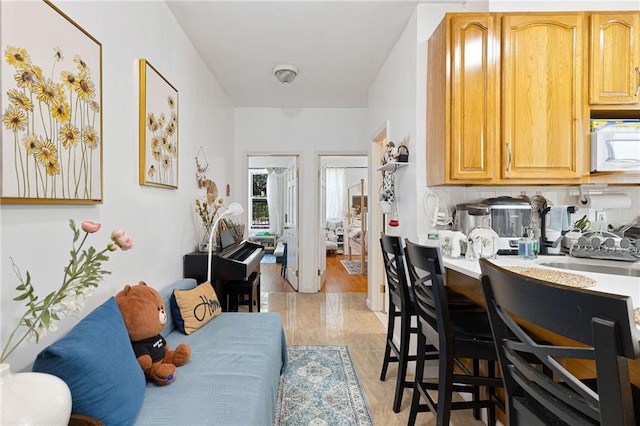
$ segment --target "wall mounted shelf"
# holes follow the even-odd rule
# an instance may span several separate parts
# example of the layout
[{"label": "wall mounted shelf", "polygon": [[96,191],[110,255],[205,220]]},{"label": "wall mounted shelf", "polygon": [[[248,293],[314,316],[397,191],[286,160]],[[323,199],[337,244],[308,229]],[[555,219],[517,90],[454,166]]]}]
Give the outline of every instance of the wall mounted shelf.
[{"label": "wall mounted shelf", "polygon": [[391,161],[384,164],[378,167],[377,171],[390,171],[395,172],[397,169],[402,168],[408,166],[409,162],[395,162]]}]

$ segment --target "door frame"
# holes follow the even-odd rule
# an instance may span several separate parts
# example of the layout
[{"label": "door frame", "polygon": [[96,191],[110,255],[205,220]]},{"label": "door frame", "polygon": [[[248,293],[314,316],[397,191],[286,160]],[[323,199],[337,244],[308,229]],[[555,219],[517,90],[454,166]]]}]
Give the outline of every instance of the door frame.
[{"label": "door frame", "polygon": [[[315,175],[319,182],[321,171],[321,161],[323,157],[367,157],[368,161],[367,172],[367,179],[369,179],[371,172],[370,158],[367,152],[359,151],[315,151]],[[319,239],[324,229],[320,229],[320,217],[322,214],[320,211],[320,183],[316,181],[316,205],[314,217],[314,222],[318,228],[315,233]],[[320,242],[316,240],[314,258],[314,266],[317,271],[320,271],[320,259],[321,253]],[[315,291],[319,293],[321,286],[321,280],[316,278],[315,287]],[[371,207],[369,205],[367,222],[369,224]],[[368,199],[371,200],[371,192],[368,184]],[[370,279],[368,274],[367,276],[368,288],[370,285]],[[367,232],[365,238],[369,238],[369,232]],[[369,271],[371,263],[369,260],[368,265]],[[343,238],[346,240],[346,233]],[[326,254],[326,247],[324,249]],[[368,292],[370,294],[370,287]]]},{"label": "door frame", "polygon": [[[252,151],[243,151],[242,184],[242,204],[246,203],[249,197],[248,181],[249,157],[295,157],[298,171],[298,189],[296,211],[298,234],[303,226],[303,219],[300,214],[300,207],[304,201],[303,198],[303,191],[299,190],[302,162],[302,152],[288,151],[281,152],[275,151],[266,152]],[[302,277],[302,263],[299,255],[298,258],[298,266],[297,264],[298,277]],[[245,215],[246,225],[246,229],[247,235],[250,231],[250,221],[247,214]],[[249,208],[245,210],[248,212]]]},{"label": "door frame", "polygon": [[[388,291],[386,281],[381,251],[376,249],[379,245],[378,238],[384,230],[384,216],[373,201],[378,199],[378,190],[382,184],[383,178],[382,173],[377,170],[380,164],[380,158],[382,160],[389,131],[389,121],[385,120],[381,126],[374,132],[371,138],[371,149],[369,155],[369,193],[369,200],[371,200],[369,210],[369,229],[368,236],[369,240],[368,285],[368,290],[367,305],[371,311],[386,312],[386,300],[385,296]],[[384,292],[379,291],[384,287]]]}]

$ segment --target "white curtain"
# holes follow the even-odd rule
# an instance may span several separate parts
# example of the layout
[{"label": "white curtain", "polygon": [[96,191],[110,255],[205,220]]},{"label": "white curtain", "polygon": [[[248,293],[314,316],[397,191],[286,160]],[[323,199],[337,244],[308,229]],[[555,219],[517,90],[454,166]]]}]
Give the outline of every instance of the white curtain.
[{"label": "white curtain", "polygon": [[286,169],[282,168],[268,168],[267,187],[267,201],[269,213],[269,220],[270,226],[269,230],[270,234],[278,236],[278,237],[283,235],[284,225],[284,215],[285,207],[284,203],[285,199],[285,174]]},{"label": "white curtain", "polygon": [[346,179],[346,168],[326,168],[326,213],[327,219],[334,218],[338,218],[342,219],[346,217],[347,213],[347,202],[346,198],[347,194]]}]

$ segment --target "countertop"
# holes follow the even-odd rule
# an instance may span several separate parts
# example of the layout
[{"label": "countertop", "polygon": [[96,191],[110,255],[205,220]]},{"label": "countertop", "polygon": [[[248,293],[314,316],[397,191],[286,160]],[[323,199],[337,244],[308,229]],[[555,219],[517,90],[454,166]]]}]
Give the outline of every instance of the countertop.
[{"label": "countertop", "polygon": [[[600,266],[629,267],[640,271],[640,262],[628,262],[604,260],[578,258],[567,256],[559,256],[540,256],[536,259],[529,260],[521,259],[516,256],[499,256],[490,260],[499,266],[503,267],[516,266],[542,268],[582,275],[596,280],[596,285],[588,288],[588,290],[606,292],[615,294],[631,296],[634,308],[640,307],[640,277],[608,274],[566,269],[554,268],[545,265],[541,263],[579,263]],[[474,278],[479,279],[481,274],[480,266],[477,260],[472,261],[443,257],[445,267]]]}]

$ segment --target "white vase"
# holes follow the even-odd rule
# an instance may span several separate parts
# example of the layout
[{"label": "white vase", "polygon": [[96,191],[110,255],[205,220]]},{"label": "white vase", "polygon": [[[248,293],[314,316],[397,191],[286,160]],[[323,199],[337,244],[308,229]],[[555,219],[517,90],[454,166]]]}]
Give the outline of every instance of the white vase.
[{"label": "white vase", "polygon": [[70,418],[72,406],[71,392],[65,382],[56,376],[44,373],[30,372],[11,373],[9,364],[2,363],[0,367],[0,424],[5,425],[67,425]]}]

